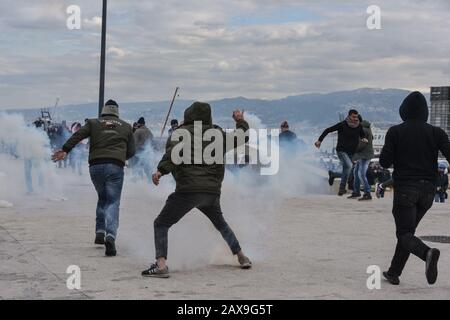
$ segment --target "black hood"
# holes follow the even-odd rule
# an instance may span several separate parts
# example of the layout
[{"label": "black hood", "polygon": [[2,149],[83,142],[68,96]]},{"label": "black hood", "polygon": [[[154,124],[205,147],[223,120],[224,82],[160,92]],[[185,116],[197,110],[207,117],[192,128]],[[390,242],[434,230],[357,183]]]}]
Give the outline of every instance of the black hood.
[{"label": "black hood", "polygon": [[200,102],[195,102],[195,103],[185,110],[184,117],[184,125],[187,125],[194,124],[194,121],[202,121],[203,125],[208,126],[212,126],[212,122],[211,107],[209,104]]},{"label": "black hood", "polygon": [[400,107],[400,115],[403,121],[412,120],[419,120],[424,122],[428,122],[429,113],[427,101],[425,97],[422,93],[415,91],[417,92],[413,92],[407,96]]}]

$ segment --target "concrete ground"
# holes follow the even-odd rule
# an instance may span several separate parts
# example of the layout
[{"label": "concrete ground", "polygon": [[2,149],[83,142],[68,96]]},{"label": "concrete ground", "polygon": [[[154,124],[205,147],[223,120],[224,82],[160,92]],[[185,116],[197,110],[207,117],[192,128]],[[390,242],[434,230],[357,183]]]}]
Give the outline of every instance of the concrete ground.
[{"label": "concrete ground", "polygon": [[[399,286],[394,288],[382,280],[380,290],[369,290],[366,285],[368,266],[377,265],[383,270],[388,266],[395,244],[393,219],[391,215],[391,198],[362,203],[328,195],[285,197],[273,201],[266,193],[262,198],[250,193],[243,195],[225,187],[223,202],[224,213],[240,239],[242,245],[254,262],[254,269],[247,271],[240,270],[219,235],[199,213],[191,213],[170,231],[169,265],[172,273],[171,279],[144,279],[139,274],[152,260],[154,251],[152,224],[172,186],[163,186],[160,193],[146,184],[126,184],[121,207],[121,222],[118,241],[118,257],[104,258],[104,248],[93,245],[95,196],[90,181],[81,179],[66,185],[67,199],[53,199],[40,195],[6,199],[15,205],[11,208],[0,208],[0,299],[450,299],[450,244],[432,244],[441,250],[439,282],[434,286],[427,285],[424,274],[424,263],[414,257],[410,259]],[[436,204],[425,218],[418,231],[419,235],[450,235],[450,204]],[[67,269],[71,264],[81,267],[81,290],[69,290],[66,285]]]}]

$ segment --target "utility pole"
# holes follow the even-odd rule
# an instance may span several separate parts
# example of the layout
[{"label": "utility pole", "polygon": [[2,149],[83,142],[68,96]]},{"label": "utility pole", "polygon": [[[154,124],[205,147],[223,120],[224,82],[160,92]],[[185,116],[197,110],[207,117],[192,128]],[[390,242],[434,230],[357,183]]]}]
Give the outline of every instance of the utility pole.
[{"label": "utility pole", "polygon": [[100,68],[100,74],[99,95],[99,99],[98,114],[100,118],[101,113],[104,103],[104,98],[105,76],[105,70],[106,48],[106,35],[107,13],[107,0],[103,0],[102,21],[101,47]]}]

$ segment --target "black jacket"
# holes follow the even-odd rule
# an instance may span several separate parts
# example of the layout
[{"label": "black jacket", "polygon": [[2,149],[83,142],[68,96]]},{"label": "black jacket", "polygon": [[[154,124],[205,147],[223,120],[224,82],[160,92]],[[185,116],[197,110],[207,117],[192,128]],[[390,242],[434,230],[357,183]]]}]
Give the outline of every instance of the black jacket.
[{"label": "black jacket", "polygon": [[393,177],[395,185],[411,181],[426,180],[436,184],[438,169],[438,154],[440,150],[447,159],[450,159],[450,143],[447,135],[442,129],[433,126],[427,123],[429,113],[426,98],[419,92],[413,92],[405,99],[400,108],[400,115],[404,122],[389,129],[385,139],[385,143],[380,156],[380,165],[385,168],[394,167]]},{"label": "black jacket", "polygon": [[347,123],[347,121],[343,121],[331,127],[326,129],[319,138],[319,141],[322,142],[328,134],[337,131],[338,133],[338,140],[336,150],[338,152],[345,152],[350,155],[352,155],[355,153],[358,146],[361,138],[365,138],[365,134],[362,125],[355,128],[351,128]]},{"label": "black jacket", "polygon": [[296,141],[297,139],[297,135],[293,132],[289,130],[286,130],[288,131],[281,132],[279,136],[279,139],[280,143],[291,143]]}]

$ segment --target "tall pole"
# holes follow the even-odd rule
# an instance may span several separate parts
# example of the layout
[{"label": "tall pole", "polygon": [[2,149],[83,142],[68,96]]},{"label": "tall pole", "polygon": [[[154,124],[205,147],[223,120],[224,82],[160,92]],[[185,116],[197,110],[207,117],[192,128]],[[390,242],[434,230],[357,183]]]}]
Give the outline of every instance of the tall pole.
[{"label": "tall pole", "polygon": [[107,0],[103,0],[102,21],[101,47],[100,68],[100,76],[99,95],[99,99],[98,114],[100,118],[101,113],[104,103],[104,97],[105,75],[105,69],[106,47],[106,35],[107,13]]},{"label": "tall pole", "polygon": [[168,121],[170,114],[174,104],[176,98],[179,90],[179,87],[176,88],[176,89],[172,100],[167,114],[166,117],[161,133],[161,138],[162,138]]}]

